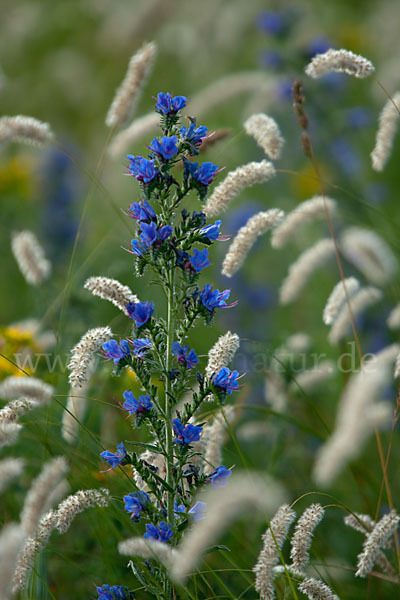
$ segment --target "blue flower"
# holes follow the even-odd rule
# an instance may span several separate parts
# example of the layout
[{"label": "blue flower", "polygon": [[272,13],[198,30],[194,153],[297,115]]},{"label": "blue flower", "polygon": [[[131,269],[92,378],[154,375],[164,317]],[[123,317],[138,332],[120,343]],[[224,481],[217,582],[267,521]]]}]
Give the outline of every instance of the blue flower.
[{"label": "blue flower", "polygon": [[155,242],[157,238],[157,227],[156,223],[152,221],[150,224],[145,223],[141,223],[141,229],[140,238],[143,244],[147,247],[151,246]]},{"label": "blue flower", "polygon": [[131,391],[125,391],[123,394],[125,401],[123,405],[123,408],[128,411],[130,415],[144,413],[151,410],[153,406],[150,396],[148,394],[139,396],[137,400]]},{"label": "blue flower", "polygon": [[187,129],[184,125],[180,129],[180,134],[184,142],[185,142],[191,146],[192,154],[198,154],[197,148],[201,145],[207,133],[207,127],[201,126],[196,127],[196,124],[192,122]]},{"label": "blue flower", "polygon": [[177,418],[172,421],[174,433],[178,437],[172,441],[181,444],[189,444],[196,441],[200,441],[200,435],[203,428],[201,427],[190,424],[183,426],[179,418]]},{"label": "blue flower", "polygon": [[174,506],[174,512],[178,514],[180,513],[184,513],[186,510],[185,506],[182,504],[180,505],[179,506],[177,501],[175,501]]},{"label": "blue flower", "polygon": [[135,350],[134,353],[136,357],[142,358],[145,352],[150,348],[151,348],[152,344],[149,339],[145,338],[141,338],[139,339],[134,339],[132,342]]},{"label": "blue flower", "polygon": [[189,351],[189,346],[187,345],[182,346],[177,342],[172,343],[172,353],[177,357],[178,363],[184,365],[189,369],[198,364],[198,359],[196,354],[193,349]]},{"label": "blue flower", "polygon": [[108,462],[112,469],[115,469],[119,465],[124,464],[128,456],[125,448],[123,442],[117,445],[117,451],[114,453],[112,453],[107,450],[102,452],[100,455],[103,459]]},{"label": "blue flower", "polygon": [[167,543],[173,535],[172,529],[167,522],[161,521],[158,526],[150,524],[146,524],[146,533],[144,534],[144,538],[162,542]]},{"label": "blue flower", "polygon": [[212,483],[212,487],[215,488],[223,487],[228,484],[228,479],[233,472],[222,465],[216,468],[214,472],[210,474],[210,479]]},{"label": "blue flower", "polygon": [[150,318],[154,312],[155,307],[153,302],[140,302],[136,303],[131,301],[126,307],[130,318],[135,320],[136,327],[139,327],[146,323]]},{"label": "blue flower", "polygon": [[132,218],[137,220],[140,222],[149,222],[156,219],[156,214],[154,210],[151,206],[147,201],[136,202],[131,204],[128,210],[128,215]]},{"label": "blue flower", "polygon": [[222,223],[222,220],[218,220],[214,223],[216,224],[211,224],[200,229],[200,234],[210,240],[214,240],[218,239],[220,233],[219,230]]},{"label": "blue flower", "polygon": [[168,238],[171,234],[173,230],[173,227],[169,225],[163,225],[158,231],[158,239],[161,241],[163,241]]},{"label": "blue flower", "polygon": [[121,340],[119,345],[115,340],[111,340],[104,343],[102,347],[103,353],[107,359],[113,359],[114,363],[118,364],[121,359],[129,358],[131,354],[130,353],[129,344],[127,340]]},{"label": "blue flower", "polygon": [[321,36],[317,37],[308,44],[306,51],[309,58],[313,58],[315,55],[324,53],[329,49],[334,47],[331,41],[325,37]]},{"label": "blue flower", "polygon": [[194,506],[189,509],[188,513],[191,514],[194,518],[194,522],[197,522],[203,519],[207,504],[206,503],[201,501],[197,501],[194,505]]},{"label": "blue flower", "polygon": [[165,93],[159,92],[157,96],[156,111],[162,114],[171,115],[175,114],[186,106],[187,100],[185,96],[178,96],[174,97],[169,93]]},{"label": "blue flower", "polygon": [[208,248],[204,248],[201,252],[197,248],[193,248],[194,256],[189,259],[192,266],[195,271],[198,272],[210,265],[210,261],[208,259]]},{"label": "blue flower", "polygon": [[227,308],[235,305],[237,302],[232,303],[228,305],[226,301],[229,297],[231,289],[227,289],[220,293],[219,289],[212,290],[212,286],[210,284],[206,284],[200,294],[200,301],[210,312],[216,308]]},{"label": "blue flower", "polygon": [[129,600],[133,597],[127,588],[118,585],[116,586],[111,586],[104,584],[96,589],[99,595],[97,600]]},{"label": "blue flower", "polygon": [[216,373],[212,375],[211,380],[214,386],[218,387],[225,390],[229,394],[238,389],[239,385],[237,379],[239,375],[239,372],[235,370],[231,372],[229,368],[223,367]]},{"label": "blue flower", "polygon": [[279,69],[283,64],[283,57],[280,52],[273,48],[269,48],[264,50],[260,53],[259,60],[261,66],[270,68],[275,69]]},{"label": "blue flower", "polygon": [[355,128],[360,129],[368,126],[371,122],[371,114],[369,110],[363,107],[359,106],[351,108],[347,112],[347,122],[349,126]]},{"label": "blue flower", "polygon": [[218,170],[218,166],[210,162],[202,163],[199,167],[199,163],[191,162],[187,160],[185,163],[185,168],[195,181],[201,184],[206,186],[211,184]]},{"label": "blue flower", "polygon": [[134,156],[128,153],[127,157],[130,162],[129,169],[130,173],[135,176],[136,180],[146,183],[148,183],[153,180],[156,175],[156,171],[154,161],[144,158],[140,156]]},{"label": "blue flower", "polygon": [[163,158],[167,160],[175,156],[178,152],[178,147],[176,146],[177,140],[177,135],[169,136],[162,136],[161,142],[155,137],[152,141],[149,147],[152,151],[159,155],[163,156]]},{"label": "blue flower", "polygon": [[286,15],[282,13],[269,11],[266,11],[259,14],[256,20],[257,26],[264,32],[273,35],[277,36],[283,34],[286,30],[288,26],[288,20]]},{"label": "blue flower", "polygon": [[140,517],[141,512],[146,509],[146,505],[150,503],[150,499],[148,495],[142,491],[131,493],[123,497],[125,505],[124,510],[131,513],[131,519],[138,521]]},{"label": "blue flower", "polygon": [[131,249],[132,247],[131,253],[136,255],[137,256],[143,257],[144,254],[143,254],[146,250],[138,240],[134,239],[132,239],[131,242]]}]

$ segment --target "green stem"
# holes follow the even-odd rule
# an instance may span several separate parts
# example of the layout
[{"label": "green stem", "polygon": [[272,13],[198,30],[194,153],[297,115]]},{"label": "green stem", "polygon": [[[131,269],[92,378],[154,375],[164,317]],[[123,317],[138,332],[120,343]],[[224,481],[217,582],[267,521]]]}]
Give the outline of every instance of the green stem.
[{"label": "green stem", "polygon": [[[166,366],[165,399],[165,404],[164,409],[166,421],[166,447],[167,457],[166,461],[167,475],[167,484],[174,490],[173,463],[173,452],[172,429],[171,425],[172,419],[172,405],[170,396],[172,386],[168,374],[172,366],[172,345],[175,333],[174,325],[174,305],[173,307],[175,292],[175,270],[173,267],[169,274],[167,320],[167,333],[166,356],[165,364]],[[173,526],[174,516],[174,494],[168,491],[167,498],[167,508],[168,522]]]}]

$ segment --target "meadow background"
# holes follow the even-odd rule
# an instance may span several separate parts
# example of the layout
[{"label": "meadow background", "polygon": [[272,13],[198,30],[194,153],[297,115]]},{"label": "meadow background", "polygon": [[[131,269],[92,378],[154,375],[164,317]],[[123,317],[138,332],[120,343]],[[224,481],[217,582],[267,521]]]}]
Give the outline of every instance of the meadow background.
[{"label": "meadow background", "polygon": [[[27,415],[18,443],[2,451],[2,456],[21,456],[26,458],[26,470],[1,498],[0,524],[17,519],[29,484],[47,459],[64,454],[72,467],[68,478],[72,491],[104,485],[117,497],[126,493],[126,483],[119,472],[104,473],[98,452],[128,438],[142,439],[140,430],[132,432],[117,403],[123,390],[136,385],[132,375],[111,380],[109,365],[100,362],[90,386],[88,411],[76,445],[67,444],[60,434],[60,425],[68,388],[66,366],[69,350],[89,328],[110,325],[116,334],[127,335],[126,319],[109,303],[95,300],[82,286],[89,275],[111,276],[130,286],[140,299],[161,300],[160,291],[134,273],[131,256],[120,248],[129,244],[134,227],[120,211],[136,200],[136,187],[126,175],[125,153],[105,157],[100,177],[104,190],[93,184],[94,173],[109,136],[103,120],[131,56],[146,40],[158,43],[158,58],[134,117],[145,114],[154,107],[153,97],[161,90],[194,99],[207,87],[221,81],[213,100],[203,101],[198,122],[212,130],[229,129],[228,136],[208,149],[203,158],[229,170],[249,161],[263,159],[263,152],[243,130],[243,120],[253,113],[263,111],[276,118],[286,142],[275,180],[246,190],[230,207],[223,219],[222,234],[233,234],[257,211],[278,207],[288,211],[320,190],[309,160],[303,155],[289,92],[295,77],[302,77],[311,133],[328,195],[336,199],[340,208],[334,224],[337,234],[352,225],[370,228],[383,237],[400,260],[398,196],[400,145],[396,144],[387,168],[381,176],[371,169],[370,157],[379,113],[387,97],[373,77],[361,82],[338,74],[314,81],[303,76],[304,67],[315,52],[344,47],[370,58],[377,68],[376,78],[392,93],[400,86],[399,4],[394,1],[305,1],[296,3],[232,0],[175,1],[171,0],[71,0],[61,3],[43,0],[2,3],[0,46],[0,108],[2,115],[27,114],[51,123],[59,144],[43,150],[12,144],[0,147],[1,228],[0,233],[0,380],[19,372],[7,357],[47,354],[25,369],[55,386],[57,392],[52,405]],[[349,374],[339,372],[306,394],[292,385],[287,407],[279,413],[265,399],[265,383],[274,351],[295,333],[304,332],[311,338],[306,361],[311,361],[314,353],[336,361],[343,352],[353,352],[351,335],[338,347],[329,345],[321,311],[339,275],[334,261],[316,273],[296,302],[286,307],[278,306],[278,289],[295,257],[320,236],[329,235],[326,223],[319,222],[304,229],[283,250],[272,250],[268,236],[261,238],[245,265],[230,282],[219,273],[227,246],[221,243],[214,251],[206,279],[221,289],[230,287],[239,307],[218,315],[212,330],[199,325],[190,342],[200,355],[206,355],[211,345],[228,329],[239,334],[242,342],[233,366],[247,373],[235,401],[239,408],[224,451],[224,465],[269,473],[284,485],[290,502],[308,492],[317,492],[298,503],[298,513],[313,501],[335,505],[335,501],[317,493],[327,492],[354,511],[375,515],[382,475],[375,439],[371,437],[359,458],[343,471],[328,489],[318,490],[310,477],[315,452],[332,429],[339,398]],[[65,536],[53,535],[23,598],[93,598],[96,585],[108,582],[141,588],[115,546],[133,532],[128,516],[114,503],[111,509],[80,514]],[[399,587],[374,576],[368,581],[354,579],[356,559],[363,537],[343,525],[344,510],[333,505],[318,528],[313,547],[313,565],[342,598],[394,598]],[[245,514],[220,541],[230,549],[207,555],[195,592],[199,598],[254,598],[251,569],[257,558],[265,523],[254,515]],[[11,232],[29,228],[36,233],[53,265],[52,279],[37,289],[27,285],[10,250]],[[397,339],[384,323],[391,308],[400,300],[400,289],[396,275],[384,288],[384,299],[357,321],[363,353],[376,352]],[[41,332],[54,332],[54,345],[44,351],[37,336],[21,336],[14,324],[25,319],[39,319]],[[395,434],[388,475],[395,504],[400,488],[398,472],[399,444]],[[142,155],[150,136],[135,141],[127,150]],[[353,265],[345,262],[345,273],[366,281]],[[387,401],[396,401],[394,385],[386,391]],[[280,588],[279,598],[290,598],[290,591]],[[381,434],[385,451],[391,433]],[[276,13],[275,25],[264,13]],[[284,373],[289,384],[295,373]],[[137,598],[149,597],[140,590]]]}]

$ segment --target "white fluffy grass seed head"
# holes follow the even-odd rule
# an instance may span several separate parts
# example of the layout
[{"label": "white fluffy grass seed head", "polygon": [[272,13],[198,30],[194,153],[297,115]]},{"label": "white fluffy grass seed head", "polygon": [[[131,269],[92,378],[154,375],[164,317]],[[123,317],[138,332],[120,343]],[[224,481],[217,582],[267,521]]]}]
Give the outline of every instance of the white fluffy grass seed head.
[{"label": "white fluffy grass seed head", "polygon": [[379,117],[379,124],[376,136],[375,146],[371,153],[372,167],[375,171],[380,172],[383,170],[389,160],[393,145],[397,127],[398,120],[400,115],[400,92],[398,91],[390,98],[386,102]]},{"label": "white fluffy grass seed head", "polygon": [[270,522],[271,523],[262,537],[263,547],[260,553],[256,564],[253,569],[256,576],[255,588],[259,593],[261,600],[271,600],[275,598],[274,583],[276,572],[274,568],[280,560],[279,553],[288,534],[289,529],[296,516],[295,512],[288,504],[282,504]]},{"label": "white fluffy grass seed head", "polygon": [[330,239],[321,239],[311,247],[305,250],[289,268],[288,274],[282,284],[280,291],[280,303],[284,305],[288,304],[296,299],[304,288],[315,271],[326,263],[334,254],[334,242]]},{"label": "white fluffy grass seed head", "polygon": [[228,332],[220,337],[214,345],[209,351],[208,356],[208,361],[205,372],[206,372],[206,376],[210,378],[213,374],[218,372],[221,368],[229,366],[240,346],[240,341],[239,336],[235,333]]},{"label": "white fluffy grass seed head", "polygon": [[146,43],[131,57],[125,77],[116,93],[106,118],[106,125],[109,127],[118,127],[124,124],[131,116],[140,97],[142,89],[150,73],[156,53],[157,48],[155,42]]},{"label": "white fluffy grass seed head", "polygon": [[172,568],[175,561],[179,560],[179,553],[167,544],[161,542],[148,540],[141,537],[133,537],[118,543],[118,550],[120,554],[128,556],[138,556],[145,559],[155,559],[162,563],[168,568]]},{"label": "white fluffy grass seed head", "polygon": [[237,234],[233,240],[224,259],[222,267],[222,274],[228,277],[232,277],[240,268],[244,262],[247,255],[253,246],[259,236],[278,225],[284,217],[284,212],[278,209],[270,209],[270,210],[258,213],[249,219],[245,225],[241,227]]},{"label": "white fluffy grass seed head", "polygon": [[51,271],[51,263],[46,259],[44,251],[34,233],[28,230],[18,232],[14,232],[12,235],[11,248],[20,270],[25,279],[30,285],[37,286],[50,277]]},{"label": "white fluffy grass seed head", "polygon": [[3,600],[8,600],[10,597],[9,592],[18,554],[24,539],[24,534],[19,524],[11,523],[4,526],[0,532],[0,598]]},{"label": "white fluffy grass seed head", "polygon": [[210,489],[199,497],[201,501],[207,502],[207,511],[204,519],[194,524],[188,529],[178,550],[179,554],[179,560],[175,561],[171,570],[171,578],[178,583],[183,583],[199,562],[204,553],[220,536],[237,516],[245,514],[247,510],[257,511],[264,515],[273,511],[283,502],[283,492],[280,485],[274,481],[253,473],[251,476],[232,474],[228,486],[216,489]]},{"label": "white fluffy grass seed head", "polygon": [[234,170],[229,172],[223,181],[216,186],[208,198],[203,210],[209,219],[225,211],[231,201],[235,198],[245,189],[257,183],[265,183],[277,173],[272,163],[266,160],[259,162],[251,162],[239,167]]},{"label": "white fluffy grass seed head", "polygon": [[305,578],[300,584],[298,590],[305,594],[309,600],[339,600],[339,597],[332,592],[332,591],[325,583],[318,579],[314,578]]},{"label": "white fluffy grass seed head", "polygon": [[15,423],[19,417],[28,412],[38,407],[39,403],[33,400],[29,400],[22,398],[17,400],[14,400],[9,403],[0,410],[0,423],[6,424]]},{"label": "white fluffy grass seed head", "polygon": [[129,287],[122,284],[117,280],[100,276],[94,276],[85,281],[84,288],[91,292],[93,295],[109,301],[123,312],[127,316],[129,316],[126,307],[127,303],[134,302],[138,304],[139,300]]},{"label": "white fluffy grass seed head", "polygon": [[[361,288],[361,289],[353,295],[350,301],[352,313],[355,318],[360,315],[371,306],[372,306],[381,300],[383,296],[382,291],[377,288],[372,286]],[[331,344],[338,344],[351,330],[351,315],[347,303],[344,303],[332,325],[331,329],[328,336],[328,339]]]},{"label": "white fluffy grass seed head", "polygon": [[77,388],[71,387],[69,393],[66,408],[63,412],[62,421],[62,436],[70,444],[74,443],[77,439],[81,421],[83,420],[86,412],[87,401],[86,396],[87,386],[85,385],[81,388]]},{"label": "white fluffy grass seed head", "polygon": [[325,511],[321,504],[316,503],[308,507],[302,514],[297,523],[291,539],[291,550],[290,555],[292,562],[290,566],[291,570],[299,574],[304,574],[305,569],[310,561],[309,552],[311,545],[313,536],[315,529],[324,517]]},{"label": "white fluffy grass seed head", "polygon": [[285,141],[281,134],[279,127],[274,119],[263,113],[259,113],[251,116],[244,122],[244,128],[247,134],[252,136],[260,147],[264,150],[265,154],[271,159],[279,159]]},{"label": "white fluffy grass seed head", "polygon": [[22,425],[15,423],[11,422],[11,423],[6,422],[4,423],[0,423],[0,448],[11,445],[16,442],[20,431],[22,429]]},{"label": "white fluffy grass seed head", "polygon": [[29,376],[23,376],[19,377],[15,376],[10,376],[3,381],[0,385],[0,397],[6,399],[16,399],[21,397],[38,402],[40,404],[47,404],[51,399],[54,393],[54,387],[37,378]]},{"label": "white fluffy grass seed head", "polygon": [[358,227],[350,227],[345,230],[340,238],[340,247],[346,259],[354,265],[368,280],[377,285],[384,285],[390,281],[396,273],[398,269],[398,262],[391,250],[384,240],[377,234],[370,230]]},{"label": "white fluffy grass seed head", "polygon": [[316,387],[334,377],[337,372],[336,365],[334,361],[327,359],[328,360],[318,361],[313,368],[306,369],[296,374],[294,381],[290,385],[289,390],[294,391],[300,390],[303,392],[311,392]]},{"label": "white fluffy grass seed head", "polygon": [[4,492],[3,491],[13,479],[17,477],[22,473],[24,466],[24,461],[19,458],[14,458],[10,457],[0,461],[0,493]]},{"label": "white fluffy grass seed head", "polygon": [[357,293],[360,288],[359,281],[353,277],[349,277],[337,283],[333,289],[324,308],[323,315],[323,322],[328,325],[331,325],[335,321],[346,302],[346,296],[345,289],[349,298],[351,298]]},{"label": "white fluffy grass seed head", "polygon": [[300,227],[307,223],[317,219],[326,218],[325,202],[330,214],[334,213],[337,206],[336,201],[330,198],[321,196],[315,196],[301,203],[292,211],[288,213],[282,223],[275,228],[271,236],[271,245],[275,248],[282,248],[290,239],[294,237]]},{"label": "white fluffy grass seed head", "polygon": [[395,510],[391,510],[388,514],[384,515],[374,527],[371,532],[367,534],[363,547],[363,551],[358,556],[356,576],[365,578],[372,570],[380,552],[386,545],[389,540],[396,532],[400,521],[400,517]]},{"label": "white fluffy grass seed head", "polygon": [[0,118],[0,144],[2,143],[14,141],[36,146],[41,146],[50,142],[54,139],[54,135],[49,124],[38,120],[30,116],[19,115],[15,116],[5,116]]},{"label": "white fluffy grass seed head", "polygon": [[373,431],[390,422],[392,411],[390,404],[386,402],[380,401],[381,392],[392,379],[391,369],[399,350],[399,346],[395,344],[386,348],[369,360],[365,362],[361,371],[352,375],[349,380],[340,401],[333,433],[318,451],[313,470],[313,477],[318,486],[325,487],[331,484],[348,462],[359,454],[365,442]]},{"label": "white fluffy grass seed head", "polygon": [[211,424],[206,427],[201,440],[202,444],[204,459],[206,464],[205,468],[212,470],[212,464],[215,468],[222,464],[222,449],[226,434],[226,430],[228,426],[234,419],[235,410],[233,406],[229,405],[224,407],[219,414],[217,414]]},{"label": "white fluffy grass seed head", "polygon": [[34,536],[41,517],[47,507],[47,498],[64,477],[68,470],[68,465],[66,459],[60,456],[53,459],[44,465],[43,469],[38,476],[33,482],[25,498],[24,504],[20,519],[22,528],[28,537]]},{"label": "white fluffy grass seed head", "polygon": [[57,516],[57,520],[55,526],[60,533],[67,531],[75,516],[88,508],[99,507],[104,507],[108,506],[111,497],[108,489],[102,488],[98,490],[94,489],[81,490],[67,497],[58,507],[56,512]]},{"label": "white fluffy grass seed head", "polygon": [[103,344],[114,336],[109,327],[101,327],[88,330],[71,352],[71,358],[68,364],[68,368],[70,372],[69,377],[69,382],[72,387],[77,388],[81,388],[88,381],[90,367],[94,354],[99,351]]},{"label": "white fluffy grass seed head", "polygon": [[399,302],[390,312],[386,322],[389,328],[393,330],[395,330],[400,329],[400,304]]},{"label": "white fluffy grass seed head", "polygon": [[344,49],[336,50],[332,48],[323,53],[315,55],[305,69],[305,73],[312,78],[316,79],[330,72],[339,72],[359,78],[363,78],[367,77],[373,73],[375,69],[374,65],[367,58]]}]

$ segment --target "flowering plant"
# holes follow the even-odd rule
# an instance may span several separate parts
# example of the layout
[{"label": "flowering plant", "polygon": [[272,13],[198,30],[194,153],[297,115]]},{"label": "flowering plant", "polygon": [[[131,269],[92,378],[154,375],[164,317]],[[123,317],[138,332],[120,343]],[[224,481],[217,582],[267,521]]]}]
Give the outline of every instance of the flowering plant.
[{"label": "flowering plant", "polygon": [[[234,305],[226,303],[231,290],[213,290],[209,283],[199,288],[198,281],[201,272],[210,265],[209,248],[219,237],[220,220],[207,225],[205,214],[200,210],[189,213],[182,203],[192,192],[201,202],[206,198],[209,186],[219,172],[218,166],[208,162],[200,164],[191,160],[208,132],[206,126],[198,126],[193,118],[188,128],[180,125],[180,111],[186,104],[186,97],[158,93],[155,110],[160,114],[161,136],[153,138],[148,147],[150,151],[147,157],[128,155],[128,169],[139,185],[140,198],[131,204],[126,214],[137,222],[137,233],[128,250],[134,257],[136,272],[139,277],[149,268],[159,280],[166,297],[167,318],[160,317],[160,310],[150,300],[127,302],[126,316],[133,321],[132,338],[106,341],[102,347],[103,356],[113,361],[115,374],[126,368],[133,369],[144,392],[137,399],[130,390],[125,391],[123,407],[137,427],[146,426],[153,441],[145,444],[147,460],[125,446],[124,442],[119,443],[115,452],[104,450],[100,456],[112,469],[129,464],[133,467],[138,490],[124,495],[125,510],[130,514],[135,530],[139,521],[145,522],[144,540],[176,546],[187,526],[193,521],[201,519],[206,507],[202,501],[194,502],[195,495],[202,486],[220,487],[227,484],[232,471],[223,465],[205,462],[201,447],[204,424],[196,424],[199,410],[204,402],[214,398],[221,407],[228,396],[239,387],[237,371],[231,371],[225,363],[215,372],[204,374],[200,368],[196,351],[184,343],[197,319],[202,319],[209,326],[217,309]],[[147,590],[155,592],[154,583],[148,583],[147,569],[135,564],[134,571]],[[157,588],[157,597],[172,597],[167,576],[160,574],[161,589]],[[99,590],[100,598],[116,592],[103,585]],[[181,180],[174,174],[174,168],[180,162],[183,166]],[[155,373],[163,383],[159,387],[152,383]],[[130,597],[121,588],[117,586],[119,597]]]}]

